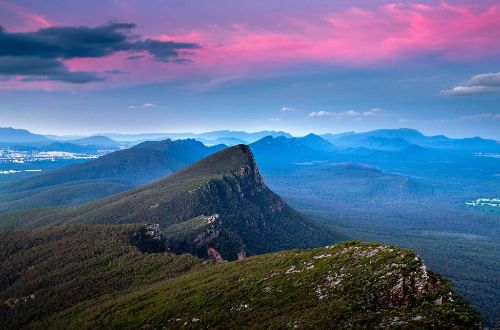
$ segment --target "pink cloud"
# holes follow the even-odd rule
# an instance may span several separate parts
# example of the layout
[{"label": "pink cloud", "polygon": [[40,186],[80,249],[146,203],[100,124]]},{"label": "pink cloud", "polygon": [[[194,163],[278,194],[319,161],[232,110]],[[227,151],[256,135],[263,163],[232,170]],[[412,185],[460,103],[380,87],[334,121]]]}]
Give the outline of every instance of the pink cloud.
[{"label": "pink cloud", "polygon": [[[252,75],[263,75],[286,66],[313,63],[358,67],[389,65],[394,62],[428,56],[432,56],[446,61],[467,62],[500,55],[500,4],[479,9],[444,3],[434,5],[422,4],[389,4],[368,8],[354,7],[312,15],[276,16],[276,25],[262,25],[257,18],[254,23],[208,24],[201,27],[189,29],[180,27],[176,30],[171,29],[165,34],[160,27],[158,34],[145,36],[165,41],[195,42],[204,46],[189,57],[194,63],[183,65],[157,62],[147,56],[139,60],[127,60],[128,54],[116,54],[106,58],[86,59],[76,59],[64,62],[72,71],[97,71],[120,70],[127,71],[131,75],[110,76],[107,82],[94,84],[98,86],[135,84],[149,82],[180,80],[196,77],[206,77],[208,84],[230,81]],[[44,25],[47,21],[33,18],[33,22]]]},{"label": "pink cloud", "polygon": [[[322,62],[362,66],[403,59],[420,55],[433,55],[451,61],[466,61],[500,54],[500,5],[492,6],[481,12],[473,12],[467,8],[442,3],[436,6],[424,5],[406,5],[390,4],[367,10],[353,7],[345,11],[331,13],[313,21],[293,19],[288,20],[289,32],[267,30],[239,25],[230,27],[224,26],[212,26],[201,32],[196,32],[198,42],[204,34],[204,41],[210,43],[221,43],[221,47],[208,47],[200,60],[211,65],[222,62],[226,65],[242,65],[255,63],[272,64],[300,62]],[[189,40],[190,34],[178,36]]]},{"label": "pink cloud", "polygon": [[11,31],[18,31],[35,30],[40,28],[44,28],[48,27],[52,25],[47,18],[37,13],[35,13],[12,3],[0,0],[0,11],[2,12],[0,15],[0,21],[4,27],[8,28],[10,32]]},{"label": "pink cloud", "polygon": [[126,69],[146,79],[167,80],[175,79],[177,75],[213,76],[209,82],[219,77],[242,77],[259,74],[264,75],[271,69],[278,69],[283,66],[305,63],[320,63],[356,67],[385,65],[397,61],[430,55],[447,61],[466,62],[500,54],[500,6],[496,4],[477,12],[465,7],[442,3],[437,5],[412,4],[388,4],[369,9],[365,9],[353,7],[345,10],[326,13],[319,17],[297,18],[281,18],[279,30],[268,27],[262,27],[257,23],[250,25],[239,24],[223,25],[212,24],[196,30],[179,29],[168,34],[158,34],[150,37],[164,41],[173,40],[199,43],[204,47],[194,53],[192,64],[184,66],[171,66],[158,68],[158,64],[150,61],[122,62]]}]

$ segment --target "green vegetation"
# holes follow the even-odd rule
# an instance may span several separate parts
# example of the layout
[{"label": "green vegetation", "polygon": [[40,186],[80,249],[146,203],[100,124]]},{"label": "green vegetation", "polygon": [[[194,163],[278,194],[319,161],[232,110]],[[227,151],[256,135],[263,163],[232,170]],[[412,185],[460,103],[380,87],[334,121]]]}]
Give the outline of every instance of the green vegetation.
[{"label": "green vegetation", "polygon": [[[249,148],[242,144],[216,153],[174,174],[154,183],[136,188],[130,191],[99,200],[82,206],[66,208],[21,211],[0,216],[0,228],[9,229],[23,228],[27,229],[66,223],[111,224],[156,223],[171,238],[168,228],[176,230],[188,226],[185,222],[198,217],[219,214],[218,225],[223,230],[219,230],[203,244],[204,252],[198,251],[196,255],[204,256],[208,247],[224,249],[218,252],[230,260],[237,259],[237,255],[243,244],[246,255],[252,255],[293,248],[305,248],[329,244],[344,238],[329,228],[313,221],[292,209],[278,196],[266,187],[254,161]],[[183,252],[194,252],[189,248]]]},{"label": "green vegetation", "polygon": [[[350,164],[334,165],[300,166],[275,169],[260,166],[269,187],[285,199],[290,206],[316,220],[332,226],[336,231],[353,239],[394,244],[416,251],[433,270],[452,280],[454,288],[483,313],[490,327],[500,327],[500,275],[500,230],[498,213],[486,212],[483,208],[464,206],[464,196],[498,196],[498,181],[476,179],[469,173],[459,173],[460,179],[449,179],[458,169],[439,168],[440,164],[433,164],[433,170],[440,174],[410,179]],[[401,164],[397,172],[406,167],[419,169],[426,167]],[[453,164],[459,169],[461,165]]]},{"label": "green vegetation", "polygon": [[328,328],[334,326],[362,327],[371,328],[382,325],[389,327],[425,328],[430,327],[444,328],[454,326],[466,328],[479,327],[480,316],[451,291],[443,280],[427,271],[413,253],[383,246],[357,243],[348,243],[333,247],[302,252],[296,250],[251,258],[244,261],[214,266],[109,300],[90,301],[63,312],[51,319],[42,320],[37,326],[84,328],[117,328],[162,327],[175,328],[186,324],[194,328],[215,327],[235,328],[248,327],[281,328]]},{"label": "green vegetation", "polygon": [[0,212],[5,211],[31,208],[82,204],[100,198],[125,191],[137,185],[151,182],[159,179],[195,162],[200,159],[222,149],[222,146],[207,147],[195,140],[188,140],[144,142],[132,148],[114,152],[84,163],[65,167],[15,182],[3,188],[0,195]]},{"label": "green vegetation", "polygon": [[[291,250],[217,264],[199,259],[230,260],[276,251],[325,245],[345,237],[295,211],[265,185],[248,146],[239,145],[214,154],[162,180],[81,206],[20,211],[0,216],[0,228],[33,230],[0,232],[0,286],[0,323],[7,328],[270,328],[444,328],[467,329],[481,327],[481,316],[452,290],[448,281],[432,273],[415,253],[390,246],[357,242],[350,242],[307,251]],[[380,171],[354,167],[346,170],[382,178],[383,189],[368,184],[371,196],[376,199],[385,191],[408,192],[421,189],[402,177],[386,175]],[[331,172],[317,178],[316,194],[321,194],[321,179],[331,177]],[[359,193],[365,178],[359,179],[349,190]],[[343,170],[335,169],[342,185],[349,181]],[[343,225],[342,229],[351,234],[350,227]],[[355,226],[358,219],[348,218]],[[307,204],[321,212],[322,208]],[[298,192],[305,187],[296,185]],[[363,220],[366,213],[358,212]]]},{"label": "green vegetation", "polygon": [[[5,289],[0,294],[0,321],[4,328],[111,328],[178,328],[182,326],[193,328],[219,327],[230,328],[326,328],[346,326],[372,328],[378,326],[393,328],[477,328],[481,321],[480,316],[458,296],[451,292],[447,281],[429,271],[413,252],[390,246],[357,242],[351,242],[305,251],[293,250],[253,257],[240,261],[219,264],[205,263],[189,255],[174,255],[169,252],[146,254],[132,245],[134,235],[150,227],[136,226],[72,225],[25,232],[5,232],[1,234],[1,264],[0,283]],[[149,236],[153,241],[157,239],[153,233]]]},{"label": "green vegetation", "polygon": [[102,296],[114,295],[173,277],[200,266],[202,262],[194,256],[186,255],[179,256],[171,253],[151,254],[143,254],[134,246],[130,244],[131,235],[140,229],[140,225],[119,226],[89,225],[71,225],[31,231],[0,232],[0,307],[0,323],[3,328],[18,328],[40,318],[69,308],[80,302]]}]

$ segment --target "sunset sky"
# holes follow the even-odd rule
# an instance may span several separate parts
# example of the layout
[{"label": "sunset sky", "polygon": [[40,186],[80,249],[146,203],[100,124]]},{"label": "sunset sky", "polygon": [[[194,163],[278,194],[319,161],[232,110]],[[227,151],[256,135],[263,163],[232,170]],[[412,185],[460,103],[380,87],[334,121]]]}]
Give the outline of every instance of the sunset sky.
[{"label": "sunset sky", "polygon": [[308,0],[225,1],[153,0],[149,1],[95,0],[80,1],[0,0],[0,125],[29,129],[37,133],[82,134],[105,132],[178,132],[226,129],[254,131],[268,129],[283,130],[296,134],[370,130],[378,128],[412,127],[429,134],[444,134],[454,137],[477,136],[500,139],[500,1],[332,1]]}]

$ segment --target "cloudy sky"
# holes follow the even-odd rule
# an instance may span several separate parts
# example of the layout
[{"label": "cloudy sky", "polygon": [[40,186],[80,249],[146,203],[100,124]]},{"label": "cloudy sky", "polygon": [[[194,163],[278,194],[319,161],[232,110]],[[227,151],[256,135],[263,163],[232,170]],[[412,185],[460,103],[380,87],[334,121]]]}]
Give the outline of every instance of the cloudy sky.
[{"label": "cloudy sky", "polygon": [[445,134],[451,136],[480,136],[500,139],[500,3],[496,1],[410,1],[392,2],[372,0],[334,1],[330,0],[202,1],[180,0],[96,0],[78,1],[0,0],[0,126],[11,126],[43,133],[74,134],[105,132],[171,132],[225,129],[254,131],[266,129],[285,130],[296,134],[370,130],[377,128],[413,127],[429,134]]}]

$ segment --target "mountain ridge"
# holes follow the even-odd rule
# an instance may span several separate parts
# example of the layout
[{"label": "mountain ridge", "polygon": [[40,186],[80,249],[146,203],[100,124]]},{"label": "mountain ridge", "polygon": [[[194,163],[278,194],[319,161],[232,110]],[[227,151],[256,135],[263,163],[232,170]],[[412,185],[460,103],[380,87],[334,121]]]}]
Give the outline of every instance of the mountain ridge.
[{"label": "mountain ridge", "polygon": [[[221,150],[223,146],[206,147],[202,143],[192,140],[186,140],[145,142],[133,148],[117,151],[87,162],[66,167],[18,181],[2,189],[5,193],[0,199],[0,210],[10,210],[14,208],[25,208],[70,205],[80,203],[107,196],[110,192],[115,193],[127,190],[135,186],[151,182],[174,172],[214,152]],[[89,198],[82,198],[77,184],[82,184]],[[68,202],[59,204],[61,193]],[[109,184],[110,189],[101,190],[104,183]],[[93,182],[97,183],[94,189],[89,185]],[[19,200],[23,200],[23,204],[14,203]],[[54,196],[54,200],[50,199],[51,192]],[[43,194],[44,198],[40,198]]]},{"label": "mountain ridge", "polygon": [[[30,228],[71,223],[106,224],[156,223],[167,234],[170,226],[186,226],[180,231],[187,232],[187,236],[198,236],[204,234],[205,227],[193,226],[193,218],[206,223],[215,234],[204,241],[195,252],[198,256],[207,257],[207,248],[216,246],[223,249],[219,251],[223,259],[230,260],[236,259],[243,248],[247,256],[295,247],[310,247],[337,241],[341,236],[319,223],[313,221],[291,208],[265,185],[249,147],[245,145],[237,145],[215,153],[173,174],[153,183],[83,205],[69,208],[29,211],[3,215],[4,225],[9,226],[9,220],[16,219],[18,228]],[[177,241],[177,245],[190,244]]]},{"label": "mountain ridge", "polygon": [[23,129],[17,129],[10,127],[0,127],[0,143],[11,143],[15,144],[30,143],[49,143],[54,141],[49,139],[42,135],[32,133],[27,130]]}]

